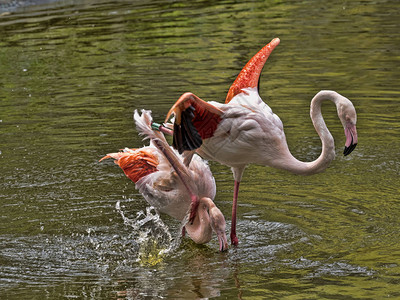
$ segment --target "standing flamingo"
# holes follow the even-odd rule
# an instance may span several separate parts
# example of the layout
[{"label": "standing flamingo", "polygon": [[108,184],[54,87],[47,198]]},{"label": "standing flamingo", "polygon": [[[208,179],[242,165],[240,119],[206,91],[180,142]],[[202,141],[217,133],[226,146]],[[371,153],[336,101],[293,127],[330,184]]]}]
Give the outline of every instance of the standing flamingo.
[{"label": "standing flamingo", "polygon": [[225,230],[226,225],[224,216],[211,199],[215,197],[216,192],[215,181],[207,164],[198,156],[193,157],[190,167],[186,167],[183,163],[183,157],[179,155],[170,147],[162,134],[151,129],[152,118],[149,111],[144,111],[140,117],[136,110],[134,116],[139,133],[152,141],[150,146],[134,149],[125,149],[121,152],[108,154],[99,161],[113,157],[115,163],[120,166],[128,178],[132,180],[147,202],[161,212],[169,215],[180,221],[185,222],[189,210],[193,201],[200,203],[196,207],[196,216],[191,222],[185,224],[185,229],[192,240],[196,243],[201,244],[210,242],[213,230],[218,236],[220,252],[226,250],[228,246]]},{"label": "standing flamingo", "polygon": [[[335,156],[334,140],[325,123],[321,113],[321,101],[330,99],[336,106],[338,116],[344,128],[346,138],[344,155],[350,154],[357,145],[356,116],[356,111],[351,101],[334,91],[321,91],[316,94],[311,101],[310,115],[314,126],[322,142],[322,153],[317,159],[311,162],[303,162],[298,160],[290,153],[286,140],[281,120],[259,96],[258,87],[260,74],[267,59],[273,50],[280,42],[279,38],[275,38],[258,52],[244,67],[230,88],[224,104],[213,102],[205,102],[192,93],[184,93],[170,110],[167,116],[166,121],[170,118],[171,114],[175,115],[173,138],[173,146],[181,153],[187,151],[191,156],[195,150],[203,157],[231,167],[235,181],[233,199],[231,231],[231,241],[233,245],[238,245],[238,239],[236,233],[236,220],[237,202],[240,182],[246,165],[253,163],[264,165],[286,170],[296,174],[308,175],[319,173],[326,169]],[[191,161],[187,158],[186,164]]]}]

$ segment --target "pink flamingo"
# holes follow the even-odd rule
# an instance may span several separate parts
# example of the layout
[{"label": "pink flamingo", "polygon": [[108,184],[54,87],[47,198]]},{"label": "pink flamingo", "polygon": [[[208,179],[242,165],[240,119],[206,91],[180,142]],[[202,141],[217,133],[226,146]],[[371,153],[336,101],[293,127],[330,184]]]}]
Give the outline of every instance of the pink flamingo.
[{"label": "pink flamingo", "polygon": [[[238,239],[236,233],[236,220],[237,202],[240,182],[246,165],[254,163],[286,170],[296,174],[308,175],[319,173],[326,169],[335,156],[334,140],[325,123],[321,113],[321,101],[330,99],[336,106],[338,116],[344,128],[346,138],[344,155],[350,154],[357,145],[356,116],[356,111],[351,101],[334,91],[321,91],[316,94],[311,101],[310,115],[314,126],[322,142],[322,153],[317,159],[311,162],[303,162],[298,160],[290,153],[286,140],[281,120],[259,96],[258,87],[259,77],[266,61],[273,50],[280,42],[279,38],[275,38],[258,52],[244,67],[230,88],[224,104],[213,102],[205,102],[192,93],[184,93],[170,110],[167,116],[166,121],[174,114],[173,145],[180,153],[188,152],[185,163],[190,163],[190,155],[197,151],[203,158],[215,161],[231,167],[235,181],[233,199],[231,231],[231,241],[233,245],[238,245]],[[192,211],[191,218],[196,212]]]},{"label": "pink flamingo", "polygon": [[[228,246],[225,230],[226,225],[224,216],[211,199],[215,197],[216,192],[215,181],[207,164],[198,156],[193,157],[190,167],[186,167],[183,163],[183,157],[175,152],[168,144],[162,133],[151,130],[152,118],[149,111],[143,111],[141,117],[135,110],[134,118],[140,134],[151,140],[150,146],[134,149],[125,149],[121,152],[108,154],[99,161],[112,157],[115,163],[119,165],[129,179],[135,183],[138,190],[143,195],[147,202],[161,212],[169,215],[180,221],[185,222],[185,228],[189,236],[195,243],[202,244],[211,241],[213,230],[218,238],[220,251],[226,250]],[[191,222],[187,223],[187,216],[192,202],[200,203],[196,207],[196,216]]]}]

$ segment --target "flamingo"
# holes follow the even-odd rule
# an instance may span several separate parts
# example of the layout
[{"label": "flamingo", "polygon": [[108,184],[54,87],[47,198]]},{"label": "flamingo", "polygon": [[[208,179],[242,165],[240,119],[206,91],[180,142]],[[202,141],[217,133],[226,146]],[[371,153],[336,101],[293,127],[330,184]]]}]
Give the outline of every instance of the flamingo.
[{"label": "flamingo", "polygon": [[230,237],[232,245],[238,245],[238,239],[236,233],[236,216],[239,187],[246,165],[253,163],[282,169],[296,174],[307,175],[315,174],[324,171],[335,157],[335,151],[334,140],[325,123],[321,111],[321,103],[325,100],[331,100],[336,106],[338,116],[343,126],[346,138],[344,155],[350,154],[356,146],[358,140],[356,128],[356,111],[351,101],[334,91],[324,90],[317,93],[311,101],[310,114],[314,127],[322,142],[322,151],[319,157],[311,162],[301,162],[291,154],[287,144],[281,120],[259,96],[259,78],[263,67],[270,54],[280,42],[280,38],[275,38],[258,52],[243,68],[230,88],[224,104],[216,102],[205,102],[192,93],[184,93],[172,107],[168,113],[165,122],[169,120],[172,114],[175,116],[173,127],[173,145],[180,153],[187,152],[186,163],[190,163],[190,157],[195,151],[205,159],[212,160],[231,167],[234,179],[234,186],[231,229]]},{"label": "flamingo", "polygon": [[151,141],[150,145],[139,149],[130,149],[126,148],[120,152],[107,154],[100,161],[109,158],[113,158],[115,163],[119,165],[126,175],[130,179],[136,184],[136,188],[143,195],[147,202],[161,212],[167,214],[180,221],[185,222],[193,198],[197,199],[199,204],[196,208],[196,217],[190,223],[186,223],[184,228],[190,237],[195,243],[202,244],[210,242],[213,230],[218,238],[220,251],[226,250],[228,246],[225,230],[226,225],[224,216],[212,200],[216,193],[215,181],[207,163],[198,156],[194,156],[189,168],[184,165],[182,156],[177,154],[168,144],[162,133],[151,130],[152,118],[150,112],[143,110],[141,116],[135,110],[134,117],[139,132]]}]

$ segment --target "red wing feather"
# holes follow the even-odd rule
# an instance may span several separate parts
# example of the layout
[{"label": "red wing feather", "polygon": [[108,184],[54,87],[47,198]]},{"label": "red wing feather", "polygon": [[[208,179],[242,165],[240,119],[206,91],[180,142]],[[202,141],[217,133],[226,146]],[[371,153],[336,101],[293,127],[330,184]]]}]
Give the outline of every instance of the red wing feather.
[{"label": "red wing feather", "polygon": [[206,139],[212,137],[219,124],[221,120],[220,114],[216,114],[212,112],[205,107],[201,105],[197,102],[193,101],[192,105],[195,109],[194,113],[194,117],[192,120],[193,124],[196,128],[200,135],[202,139]]},{"label": "red wing feather", "polygon": [[275,38],[268,44],[261,49],[257,54],[253,56],[241,71],[232,85],[229,90],[226,98],[225,103],[229,103],[233,97],[241,93],[243,88],[253,88],[258,87],[259,78],[264,65],[268,58],[271,53],[274,49],[280,42],[279,38]]},{"label": "red wing feather", "polygon": [[126,176],[130,179],[135,183],[143,177],[148,175],[157,171],[158,162],[157,158],[150,149],[142,150],[138,149],[133,151],[125,152],[111,153],[101,159],[102,160],[108,158],[113,158],[116,160],[114,162],[119,165],[124,172]]},{"label": "red wing feather", "polygon": [[170,110],[165,121],[167,121],[173,112],[175,115],[173,146],[181,153],[186,150],[194,150],[200,147],[202,143],[202,140],[212,136],[217,128],[223,113],[220,109],[202,100],[198,97],[191,93],[184,93]]}]

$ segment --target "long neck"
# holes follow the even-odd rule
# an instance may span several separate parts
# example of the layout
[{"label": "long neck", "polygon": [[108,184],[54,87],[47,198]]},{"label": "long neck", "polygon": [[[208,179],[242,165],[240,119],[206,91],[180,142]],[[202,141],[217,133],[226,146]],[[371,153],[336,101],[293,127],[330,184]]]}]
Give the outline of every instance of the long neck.
[{"label": "long neck", "polygon": [[322,151],[319,157],[315,160],[311,162],[303,162],[296,159],[290,152],[288,148],[286,153],[281,161],[279,161],[276,167],[287,170],[296,174],[307,175],[315,174],[324,171],[335,157],[335,151],[334,140],[323,119],[321,111],[321,104],[323,100],[330,100],[337,105],[341,95],[333,91],[321,91],[315,95],[311,102],[310,109],[310,115],[314,126],[322,142]]},{"label": "long neck", "polygon": [[204,202],[204,197],[200,201],[196,214],[195,218],[192,224],[186,223],[185,227],[189,235],[194,242],[200,244],[206,243],[210,241],[212,236],[212,230],[210,222],[210,218],[208,212],[207,213],[208,204]]}]

